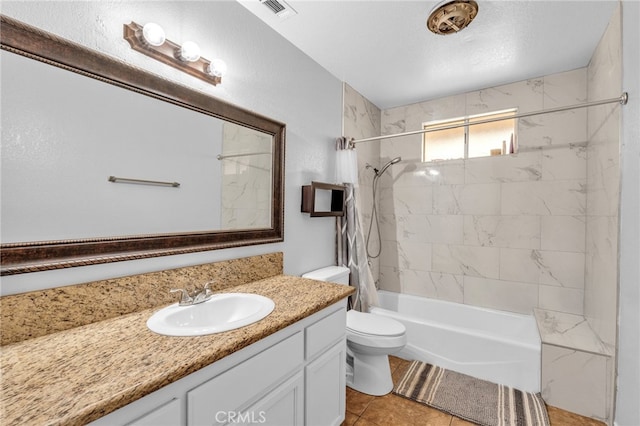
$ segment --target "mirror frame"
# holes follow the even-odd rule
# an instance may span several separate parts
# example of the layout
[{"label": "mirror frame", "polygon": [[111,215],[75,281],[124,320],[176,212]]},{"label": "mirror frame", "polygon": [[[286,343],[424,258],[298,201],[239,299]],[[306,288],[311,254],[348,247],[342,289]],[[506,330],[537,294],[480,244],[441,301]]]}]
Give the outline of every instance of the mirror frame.
[{"label": "mirror frame", "polygon": [[1,49],[17,54],[148,96],[272,135],[274,143],[273,152],[273,175],[271,227],[258,229],[209,231],[202,231],[182,233],[148,234],[65,240],[7,243],[0,245],[1,268],[0,275],[8,275],[147,258],[205,251],[242,246],[280,242],[284,240],[284,156],[286,125],[271,119],[189,88],[52,34],[0,14],[1,30],[0,35]]}]

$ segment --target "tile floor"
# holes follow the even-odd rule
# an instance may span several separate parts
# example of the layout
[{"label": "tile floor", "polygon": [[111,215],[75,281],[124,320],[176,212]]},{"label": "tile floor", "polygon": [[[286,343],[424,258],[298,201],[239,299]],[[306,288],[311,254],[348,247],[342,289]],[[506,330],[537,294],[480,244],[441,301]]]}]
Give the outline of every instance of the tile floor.
[{"label": "tile floor", "polygon": [[[363,394],[347,387],[346,400],[346,417],[342,426],[466,426],[474,424],[448,414],[396,395],[391,393],[385,396],[377,397]],[[601,422],[553,407],[548,407],[551,426],[605,426]],[[410,362],[390,355],[390,363],[394,384],[401,379]]]}]

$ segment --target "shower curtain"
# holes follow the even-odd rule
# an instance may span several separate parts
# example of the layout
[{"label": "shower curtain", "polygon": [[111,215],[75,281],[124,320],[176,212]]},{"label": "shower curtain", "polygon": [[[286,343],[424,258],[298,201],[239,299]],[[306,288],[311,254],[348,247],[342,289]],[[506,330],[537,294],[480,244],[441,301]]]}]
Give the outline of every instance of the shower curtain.
[{"label": "shower curtain", "polygon": [[368,263],[363,233],[360,224],[357,208],[358,180],[358,167],[355,146],[351,141],[344,137],[339,137],[336,142],[336,181],[345,185],[345,216],[337,218],[337,250],[338,264],[350,268],[350,285],[356,289],[356,293],[351,298],[352,308],[358,311],[367,312],[370,306],[376,306],[378,302],[374,279]]}]

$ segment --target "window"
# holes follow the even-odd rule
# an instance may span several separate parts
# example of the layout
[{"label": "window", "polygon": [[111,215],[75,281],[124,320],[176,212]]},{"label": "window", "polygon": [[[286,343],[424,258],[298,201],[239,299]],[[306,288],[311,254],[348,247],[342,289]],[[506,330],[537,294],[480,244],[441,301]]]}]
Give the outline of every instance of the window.
[{"label": "window", "polygon": [[[493,155],[500,155],[515,152],[515,147],[511,151],[511,142],[515,136],[515,118],[508,118],[516,115],[516,109],[508,110],[442,121],[426,123],[422,126],[425,130],[447,126],[459,126],[452,128],[423,133],[423,162],[453,159],[481,157]],[[495,120],[497,121],[484,122],[488,120]]]}]

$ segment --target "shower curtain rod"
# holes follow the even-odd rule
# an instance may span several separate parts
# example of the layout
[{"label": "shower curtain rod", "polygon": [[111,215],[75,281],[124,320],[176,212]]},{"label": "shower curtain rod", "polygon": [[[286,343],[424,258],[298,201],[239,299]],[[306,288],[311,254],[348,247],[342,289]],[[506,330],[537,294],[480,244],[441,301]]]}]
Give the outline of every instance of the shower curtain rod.
[{"label": "shower curtain rod", "polygon": [[353,144],[391,138],[427,133],[442,130],[446,130],[461,127],[488,123],[510,119],[520,118],[569,110],[613,103],[618,103],[622,105],[626,105],[628,101],[628,92],[623,92],[620,97],[562,107],[559,107],[550,109],[518,114],[508,117],[494,118],[476,121],[467,123],[441,126],[425,129],[394,134],[366,138],[349,141]]}]

